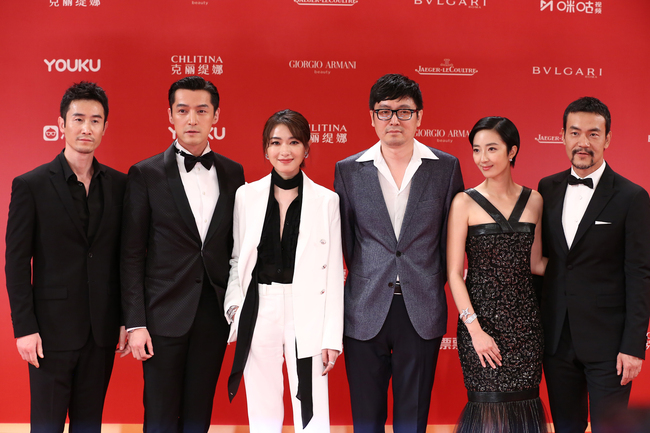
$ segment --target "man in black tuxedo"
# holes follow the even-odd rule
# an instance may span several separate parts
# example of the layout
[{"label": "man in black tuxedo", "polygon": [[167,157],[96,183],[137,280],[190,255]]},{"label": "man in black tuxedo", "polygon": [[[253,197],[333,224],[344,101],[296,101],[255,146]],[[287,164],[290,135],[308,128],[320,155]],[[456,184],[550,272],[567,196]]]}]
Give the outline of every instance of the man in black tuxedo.
[{"label": "man in black tuxedo", "polygon": [[144,380],[145,432],[207,432],[210,423],[214,394],[230,328],[223,315],[223,300],[229,274],[229,263],[232,247],[232,220],[235,191],[245,182],[241,165],[211,151],[207,138],[219,115],[219,95],[214,85],[200,77],[185,77],[174,83],[169,90],[169,119],[175,128],[177,139],[166,151],[136,164],[129,170],[124,212],[121,268],[123,309],[133,357],[143,361]]},{"label": "man in black tuxedo", "polygon": [[98,163],[94,156],[108,125],[108,100],[102,88],[93,83],[81,82],[68,88],[61,101],[58,125],[65,138],[65,148],[54,160],[14,179],[6,232],[6,280],[17,347],[22,358],[29,363],[32,432],[62,432],[68,414],[71,432],[100,432],[104,400],[113,365],[115,348],[119,338],[119,351],[124,355],[129,352],[125,342],[126,333],[120,322],[119,240],[126,175]]},{"label": "man in black tuxedo", "polygon": [[644,357],[650,305],[650,199],[644,189],[616,173],[604,160],[604,153],[611,141],[611,118],[608,108],[596,98],[585,97],[572,102],[564,112],[563,138],[567,153],[572,165],[571,169],[542,179],[538,188],[544,200],[543,223],[543,243],[545,254],[549,259],[544,279],[542,310],[546,348],[544,366],[552,415],[556,432],[585,432],[590,411],[593,432],[600,432],[610,416],[618,416],[627,407],[632,381],[640,372]]}]

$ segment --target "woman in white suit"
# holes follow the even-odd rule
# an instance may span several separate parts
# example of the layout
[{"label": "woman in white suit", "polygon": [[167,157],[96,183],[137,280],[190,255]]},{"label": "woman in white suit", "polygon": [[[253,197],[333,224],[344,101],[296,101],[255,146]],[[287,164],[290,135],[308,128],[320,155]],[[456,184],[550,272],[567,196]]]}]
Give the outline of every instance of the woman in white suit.
[{"label": "woman in white suit", "polygon": [[224,305],[226,317],[232,325],[230,341],[238,340],[229,383],[231,401],[237,391],[242,373],[245,379],[250,432],[281,432],[284,412],[282,362],[286,361],[292,400],[295,431],[329,432],[329,416],[327,374],[334,366],[342,348],[343,320],[343,266],[338,195],[310,180],[301,170],[310,148],[310,131],[308,122],[301,114],[290,110],[282,110],[269,118],[263,131],[263,146],[265,155],[273,167],[271,174],[257,181],[240,187],[236,194],[233,229],[234,241],[230,275]]}]

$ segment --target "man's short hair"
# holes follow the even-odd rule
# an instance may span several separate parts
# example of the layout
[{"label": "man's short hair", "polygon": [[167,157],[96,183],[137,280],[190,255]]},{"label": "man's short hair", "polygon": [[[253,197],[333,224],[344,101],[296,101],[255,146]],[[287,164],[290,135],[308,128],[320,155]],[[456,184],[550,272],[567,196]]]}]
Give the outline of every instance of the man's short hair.
[{"label": "man's short hair", "polygon": [[66,117],[71,103],[76,100],[90,100],[97,101],[102,105],[104,112],[104,124],[107,120],[109,112],[108,100],[105,91],[95,83],[83,81],[74,84],[67,89],[62,98],[60,105],[60,115],[64,122],[65,127]]},{"label": "man's short hair", "polygon": [[376,103],[386,100],[398,100],[409,96],[414,102],[418,111],[423,109],[422,95],[420,89],[419,84],[405,76],[400,74],[387,74],[378,79],[372,87],[370,92],[369,105],[370,110],[374,109]]},{"label": "man's short hair", "polygon": [[563,129],[566,134],[567,120],[569,113],[583,112],[601,115],[605,120],[606,127],[605,134],[606,136],[609,132],[611,127],[611,116],[607,106],[595,97],[584,97],[572,102],[565,110],[563,118]]},{"label": "man's short hair", "polygon": [[512,158],[510,162],[510,166],[514,167],[517,155],[518,155],[521,148],[520,145],[520,137],[517,129],[513,122],[504,117],[494,116],[481,118],[473,127],[469,135],[469,141],[472,146],[475,135],[482,130],[491,130],[498,134],[502,140],[506,145],[508,154],[515,145],[517,148],[517,153]]},{"label": "man's short hair", "polygon": [[193,90],[193,91],[200,90],[205,90],[210,94],[211,102],[215,111],[219,108],[219,94],[217,88],[213,83],[198,76],[189,76],[181,79],[172,84],[169,90],[168,96],[170,109],[172,108],[175,101],[175,92],[180,89]]}]

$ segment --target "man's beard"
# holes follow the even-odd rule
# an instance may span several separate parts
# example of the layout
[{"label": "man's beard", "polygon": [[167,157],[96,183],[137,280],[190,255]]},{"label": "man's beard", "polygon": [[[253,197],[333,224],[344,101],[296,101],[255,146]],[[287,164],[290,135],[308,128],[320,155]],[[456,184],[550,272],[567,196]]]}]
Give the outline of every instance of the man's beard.
[{"label": "man's beard", "polygon": [[[573,166],[577,169],[584,170],[588,169],[594,166],[595,165],[594,158],[594,154],[593,150],[589,149],[585,149],[575,148],[577,149],[573,149],[572,154],[571,162]],[[587,153],[591,156],[591,161],[587,164],[583,164],[579,165],[575,160],[575,156],[578,152],[582,152],[583,151]]]}]

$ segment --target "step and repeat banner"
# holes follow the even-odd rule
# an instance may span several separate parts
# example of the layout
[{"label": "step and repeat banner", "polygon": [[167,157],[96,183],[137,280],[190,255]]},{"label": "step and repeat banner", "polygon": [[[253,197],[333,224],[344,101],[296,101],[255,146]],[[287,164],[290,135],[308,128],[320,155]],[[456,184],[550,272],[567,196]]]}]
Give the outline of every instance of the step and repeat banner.
[{"label": "step and repeat banner", "polygon": [[[618,172],[650,190],[650,119],[648,73],[650,69],[650,2],[641,0],[142,0],[3,0],[0,7],[1,87],[0,122],[5,133],[0,162],[0,233],[4,236],[12,178],[52,159],[65,145],[57,126],[59,103],[65,89],[81,79],[97,82],[107,91],[110,107],[109,126],[96,156],[103,163],[125,172],[133,164],[167,148],[175,137],[167,116],[167,92],[171,83],[184,76],[199,75],[215,83],[221,95],[221,115],[210,136],[211,148],[243,164],[248,182],[258,179],[271,170],[262,153],[262,128],[268,116],[286,107],[303,113],[311,124],[312,150],[304,171],[315,181],[332,189],[335,162],[371,146],[377,141],[368,110],[369,88],[385,73],[402,73],[419,82],[424,96],[424,117],[416,139],[460,158],[466,186],[476,186],[483,178],[473,162],[467,133],[479,118],[490,115],[508,116],[517,126],[523,141],[514,174],[516,182],[535,188],[541,177],[569,168],[561,138],[562,114],[568,103],[582,96],[596,96],[608,105],[612,114],[612,143],[604,158]],[[7,297],[0,294],[0,423],[23,423],[29,420],[28,366],[16,352]],[[456,347],[455,308],[448,294],[451,313],[438,364],[429,424],[454,424],[466,400]],[[142,368],[130,357],[117,360],[105,407],[105,423],[142,423]],[[214,424],[247,424],[244,394],[229,404],[225,385],[234,350],[229,347],[215,398]],[[347,382],[342,361],[330,375],[331,423],[351,424]],[[650,406],[650,366],[634,381],[632,404]],[[292,419],[287,406],[287,424]]]}]

